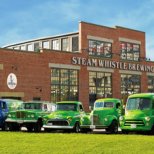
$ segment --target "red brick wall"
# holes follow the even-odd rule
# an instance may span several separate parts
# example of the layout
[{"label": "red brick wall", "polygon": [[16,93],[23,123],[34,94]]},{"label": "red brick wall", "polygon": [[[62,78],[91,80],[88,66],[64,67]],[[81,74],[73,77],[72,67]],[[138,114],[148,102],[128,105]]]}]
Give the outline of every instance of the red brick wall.
[{"label": "red brick wall", "polygon": [[[24,100],[31,100],[34,96],[37,97],[42,97],[42,99],[47,100],[49,99],[49,83],[50,85],[49,69],[47,63],[44,63],[42,59],[41,53],[35,53],[12,51],[1,49],[0,54],[0,63],[2,63],[4,67],[4,69],[0,71],[1,73],[1,78],[3,82],[0,82],[0,92],[24,92],[25,94]],[[6,81],[7,83],[7,77],[9,73],[13,73],[16,74],[17,78],[17,86],[14,90],[10,90],[7,86]],[[42,87],[42,92],[39,91],[38,87]]]},{"label": "red brick wall", "polygon": [[[136,40],[141,42],[140,51],[140,57],[145,57],[146,53],[145,52],[145,33],[140,31],[128,29],[128,28],[119,27],[111,28],[103,26],[93,24],[82,22],[80,22],[79,31],[80,37],[80,47],[81,51],[86,48],[88,47],[88,43],[87,36],[89,35],[97,37],[100,37],[113,40],[112,48],[112,52],[116,54],[114,54],[112,55],[112,59],[105,59],[108,60],[120,61],[124,62],[121,60],[119,55],[116,55],[120,53],[120,43],[119,38],[125,38],[133,40]],[[119,69],[115,69],[113,74],[112,75],[112,83],[113,97],[120,98],[121,98],[121,74],[119,73]],[[144,71],[141,77],[141,84],[142,82],[141,90],[142,92],[146,92],[147,90],[147,79],[146,74]],[[143,60],[139,62],[132,62],[135,63],[145,64],[145,62]],[[87,102],[89,101],[87,97]],[[149,62],[148,65],[150,65]],[[152,63],[151,65],[153,65]]]},{"label": "red brick wall", "polygon": [[[87,35],[101,37],[113,40],[113,45],[112,47],[113,53],[119,53],[119,37],[137,40],[141,41],[141,56],[145,57],[145,33],[137,31],[119,27],[115,28],[111,28],[103,26],[96,25],[83,22],[80,22],[79,27],[80,53],[73,53],[58,51],[45,50],[41,53],[28,52],[16,51],[12,51],[9,49],[0,49],[0,64],[3,64],[4,68],[3,70],[0,70],[0,92],[24,92],[25,95],[24,100],[30,100],[34,97],[41,97],[42,100],[50,100],[50,88],[51,80],[50,82],[51,70],[49,67],[49,63],[64,64],[72,64],[71,59],[74,56],[79,57],[83,57],[88,58],[89,56],[85,50],[80,50],[87,48],[88,44]],[[83,102],[86,110],[88,110],[89,106],[89,72],[86,66],[81,66],[79,73],[79,100]],[[112,78],[113,97],[121,98],[120,83],[121,79],[120,76],[119,69],[115,69]],[[9,73],[15,73],[18,81],[17,86],[14,90],[10,90],[7,86],[6,81]],[[141,78],[142,85],[141,88],[142,92],[147,92],[147,80],[146,73],[141,73],[143,74]],[[117,55],[113,55],[112,59],[107,59],[109,60],[120,61],[120,57]],[[154,65],[154,63],[148,62],[148,65]],[[146,62],[142,61],[139,63],[145,64]]]}]

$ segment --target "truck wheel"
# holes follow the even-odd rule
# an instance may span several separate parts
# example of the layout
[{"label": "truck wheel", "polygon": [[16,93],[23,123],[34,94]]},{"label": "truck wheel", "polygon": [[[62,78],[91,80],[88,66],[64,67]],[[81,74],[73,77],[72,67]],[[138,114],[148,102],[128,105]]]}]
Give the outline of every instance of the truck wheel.
[{"label": "truck wheel", "polygon": [[41,131],[42,123],[40,120],[34,125],[34,132],[40,132]]},{"label": "truck wheel", "polygon": [[34,127],[28,126],[27,129],[28,132],[32,132],[33,128]]},{"label": "truck wheel", "polygon": [[9,130],[12,131],[19,131],[20,129],[21,128],[17,125],[14,124],[10,125],[9,126]]},{"label": "truck wheel", "polygon": [[113,134],[118,133],[118,122],[115,120],[113,120],[111,124],[106,130],[108,133],[113,133],[111,134],[115,133]]},{"label": "truck wheel", "polygon": [[80,124],[77,122],[74,127],[74,132],[79,133],[80,131]]},{"label": "truck wheel", "polygon": [[149,132],[149,134],[154,135],[154,124]]},{"label": "truck wheel", "polygon": [[7,129],[7,124],[5,122],[2,127],[2,131],[6,131]]},{"label": "truck wheel", "polygon": [[120,131],[124,134],[128,134],[129,132],[126,130],[122,130]]}]

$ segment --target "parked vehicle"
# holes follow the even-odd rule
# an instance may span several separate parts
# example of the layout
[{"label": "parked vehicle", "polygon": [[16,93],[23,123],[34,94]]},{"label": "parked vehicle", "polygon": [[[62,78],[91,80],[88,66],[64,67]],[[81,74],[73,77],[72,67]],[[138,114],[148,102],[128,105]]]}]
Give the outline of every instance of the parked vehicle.
[{"label": "parked vehicle", "polygon": [[109,133],[116,133],[118,132],[119,118],[121,114],[122,108],[121,100],[120,99],[112,98],[102,98],[104,99],[99,99],[95,101],[94,106],[94,108],[90,114],[85,116],[81,118],[81,127],[85,132],[89,130],[90,129],[107,129],[105,130]]},{"label": "parked vehicle", "polygon": [[0,128],[3,130],[7,129],[6,128],[5,120],[6,120],[8,112],[11,111],[13,111],[19,109],[23,107],[23,101],[11,99],[0,99]]},{"label": "parked vehicle", "polygon": [[55,104],[47,102],[41,101],[29,101],[31,102],[26,102],[23,104],[23,108],[25,109],[14,111],[12,111],[8,113],[8,118],[6,119],[6,123],[9,129],[9,130],[14,131],[20,130],[21,127],[26,127],[28,131],[33,131],[37,132],[41,131],[41,127],[43,126],[43,116],[48,114],[55,110]]},{"label": "parked vehicle", "polygon": [[85,113],[83,109],[82,103],[77,101],[63,101],[61,102],[57,102],[57,107],[56,111],[51,113],[51,114],[44,117],[44,123],[43,128],[46,130],[44,131],[55,130],[73,130],[73,131],[78,133],[80,130],[80,120],[81,118]]},{"label": "parked vehicle", "polygon": [[122,132],[127,133],[131,131],[136,131],[134,132],[141,131],[149,131],[153,133],[154,133],[154,93],[142,93],[138,94],[133,94],[128,97],[128,99],[126,103],[125,115],[120,117],[120,125]]}]

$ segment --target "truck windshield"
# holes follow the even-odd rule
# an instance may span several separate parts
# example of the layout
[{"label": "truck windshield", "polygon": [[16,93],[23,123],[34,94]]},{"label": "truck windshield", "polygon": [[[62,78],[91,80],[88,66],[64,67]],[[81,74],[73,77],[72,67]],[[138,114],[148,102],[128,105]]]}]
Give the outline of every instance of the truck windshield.
[{"label": "truck windshield", "polygon": [[95,104],[95,108],[113,108],[114,107],[114,103],[112,102],[96,102]]},{"label": "truck windshield", "polygon": [[61,104],[57,104],[57,110],[70,111],[77,111],[77,105],[75,104],[66,104],[68,103],[64,104],[65,103]]},{"label": "truck windshield", "polygon": [[129,110],[143,110],[150,109],[151,105],[151,99],[147,98],[129,98],[127,102],[126,109]]},{"label": "truck windshield", "polygon": [[33,110],[37,109],[35,110],[39,109],[38,110],[42,108],[41,103],[24,103],[24,109],[35,109]]},{"label": "truck windshield", "polygon": [[18,101],[12,100],[13,101],[9,100],[6,100],[6,102],[10,111],[13,111],[23,109],[23,102],[22,101]]}]

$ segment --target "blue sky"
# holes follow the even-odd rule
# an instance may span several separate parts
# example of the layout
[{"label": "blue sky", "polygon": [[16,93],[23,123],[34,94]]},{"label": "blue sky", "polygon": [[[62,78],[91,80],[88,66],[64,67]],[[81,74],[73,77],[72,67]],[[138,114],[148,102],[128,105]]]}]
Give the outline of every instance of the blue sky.
[{"label": "blue sky", "polygon": [[1,47],[8,44],[14,43],[37,38],[61,34],[62,33],[74,32],[78,31],[78,25],[79,21],[84,21],[101,25],[112,27],[117,26],[121,26],[138,30],[146,32],[146,45],[147,57],[154,61],[154,0],[26,0],[1,0],[0,7],[0,45]]}]

